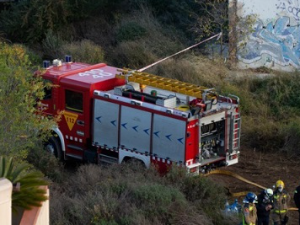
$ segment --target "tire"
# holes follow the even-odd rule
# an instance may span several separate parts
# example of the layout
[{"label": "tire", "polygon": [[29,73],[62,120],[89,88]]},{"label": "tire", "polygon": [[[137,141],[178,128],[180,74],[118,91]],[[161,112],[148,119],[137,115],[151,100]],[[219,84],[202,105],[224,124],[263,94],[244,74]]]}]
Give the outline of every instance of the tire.
[{"label": "tire", "polygon": [[56,138],[52,136],[45,145],[45,147],[46,151],[47,151],[51,154],[52,154],[57,158],[60,160],[63,160],[63,156],[60,144],[57,138]]}]

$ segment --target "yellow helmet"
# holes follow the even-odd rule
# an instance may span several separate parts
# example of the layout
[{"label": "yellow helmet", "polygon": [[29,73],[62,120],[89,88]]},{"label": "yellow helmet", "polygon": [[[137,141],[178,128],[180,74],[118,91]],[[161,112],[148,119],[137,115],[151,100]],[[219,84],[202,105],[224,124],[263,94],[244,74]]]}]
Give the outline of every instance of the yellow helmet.
[{"label": "yellow helmet", "polygon": [[276,188],[280,187],[284,188],[284,182],[282,180],[278,180],[275,185]]}]

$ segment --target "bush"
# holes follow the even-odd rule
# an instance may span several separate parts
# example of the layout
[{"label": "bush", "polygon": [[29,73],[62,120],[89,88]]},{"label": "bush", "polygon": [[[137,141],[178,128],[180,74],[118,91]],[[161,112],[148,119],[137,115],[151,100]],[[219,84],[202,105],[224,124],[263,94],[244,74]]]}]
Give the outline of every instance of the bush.
[{"label": "bush", "polygon": [[299,140],[300,134],[300,118],[298,117],[294,118],[290,121],[290,122],[285,125],[284,125],[282,130],[280,130],[280,135],[284,137],[284,143],[281,149],[283,151],[287,152],[288,156],[290,157],[294,157],[300,155],[300,147],[299,149],[300,143],[300,138]]},{"label": "bush", "polygon": [[83,40],[79,42],[68,43],[70,44],[64,44],[60,50],[61,58],[65,55],[71,55],[74,61],[84,62],[87,63],[94,64],[99,63],[104,61],[104,52],[101,47],[97,45],[91,41],[87,40]]},{"label": "bush", "polygon": [[46,195],[46,190],[39,188],[42,186],[48,185],[48,183],[40,172],[31,170],[29,165],[24,163],[15,163],[12,158],[7,158],[0,155],[0,178],[7,178],[14,185],[19,184],[21,188],[17,191],[13,191],[12,196],[12,208],[14,212],[17,212],[19,207],[23,209],[32,209],[33,206],[40,207],[42,204],[42,202],[48,199]]},{"label": "bush", "polygon": [[64,42],[58,34],[54,34],[52,30],[51,29],[47,31],[45,39],[42,41],[43,53],[45,58],[56,59],[60,57],[61,55],[61,51],[62,47],[64,44]]},{"label": "bush", "polygon": [[106,168],[100,167],[96,165],[84,165],[79,168],[77,172],[59,186],[53,184],[51,188],[51,198],[50,203],[51,211],[51,224],[131,224],[185,224],[188,218],[189,224],[209,225],[213,224],[207,216],[205,212],[211,210],[215,210],[215,214],[220,216],[217,217],[214,224],[221,224],[221,211],[224,196],[221,189],[214,185],[207,179],[198,177],[192,178],[187,178],[180,173],[173,172],[171,176],[163,177],[159,176],[155,170],[149,169],[141,169],[137,171],[134,165],[113,165]]},{"label": "bush", "polygon": [[43,148],[41,142],[40,145],[35,147],[30,150],[28,155],[27,157],[27,161],[40,171],[46,176],[50,179],[55,182],[61,183],[65,177],[64,176],[63,166],[61,162],[52,154],[51,154],[44,149]]},{"label": "bush", "polygon": [[56,31],[60,28],[67,24],[67,21],[69,16],[68,5],[66,0],[61,0],[57,1],[51,0],[43,1],[45,0],[34,0],[30,1],[21,1],[17,4],[13,4],[11,8],[7,10],[2,11],[0,15],[1,21],[1,25],[3,29],[13,41],[22,42],[33,43],[38,42],[45,38],[45,35],[49,29]]},{"label": "bush", "polygon": [[126,24],[125,24],[118,29],[117,32],[117,39],[119,42],[126,41],[133,41],[140,38],[144,37],[147,33],[147,30],[143,27],[138,24],[139,23],[134,22],[130,22]]}]

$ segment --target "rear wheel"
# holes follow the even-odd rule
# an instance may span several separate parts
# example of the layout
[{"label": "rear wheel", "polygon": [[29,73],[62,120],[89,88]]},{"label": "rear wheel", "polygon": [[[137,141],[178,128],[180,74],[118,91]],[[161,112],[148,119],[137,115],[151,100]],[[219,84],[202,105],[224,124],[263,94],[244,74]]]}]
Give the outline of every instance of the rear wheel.
[{"label": "rear wheel", "polygon": [[52,136],[45,145],[45,147],[46,151],[47,151],[51,154],[52,154],[60,160],[63,160],[63,156],[60,144],[57,138],[56,138]]}]

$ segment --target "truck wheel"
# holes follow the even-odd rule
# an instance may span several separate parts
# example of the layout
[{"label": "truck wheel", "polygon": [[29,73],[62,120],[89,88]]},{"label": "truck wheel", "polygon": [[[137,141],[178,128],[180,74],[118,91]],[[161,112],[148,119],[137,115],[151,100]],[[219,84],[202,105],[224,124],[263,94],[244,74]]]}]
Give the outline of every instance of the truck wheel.
[{"label": "truck wheel", "polygon": [[47,151],[52,154],[57,158],[60,160],[63,160],[61,147],[58,140],[54,137],[50,137],[50,138],[46,144],[45,143],[45,147],[46,151]]}]

